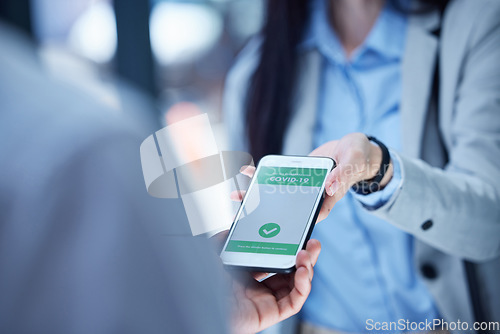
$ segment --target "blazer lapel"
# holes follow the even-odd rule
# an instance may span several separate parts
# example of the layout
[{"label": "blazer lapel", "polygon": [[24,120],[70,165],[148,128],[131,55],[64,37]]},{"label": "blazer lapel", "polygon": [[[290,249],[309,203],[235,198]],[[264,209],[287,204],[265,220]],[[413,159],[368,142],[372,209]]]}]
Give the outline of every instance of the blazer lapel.
[{"label": "blazer lapel", "polygon": [[307,52],[301,57],[298,78],[294,96],[292,116],[284,137],[283,154],[288,155],[307,155],[313,150],[313,135],[316,117],[318,89],[320,76],[321,60],[320,54],[315,49]]},{"label": "blazer lapel", "polygon": [[402,63],[402,77],[401,118],[402,150],[407,156],[414,157],[420,156],[426,116],[432,89],[438,43],[437,37],[432,33],[439,25],[439,13],[435,11],[427,14],[413,15],[409,20],[406,45]]}]

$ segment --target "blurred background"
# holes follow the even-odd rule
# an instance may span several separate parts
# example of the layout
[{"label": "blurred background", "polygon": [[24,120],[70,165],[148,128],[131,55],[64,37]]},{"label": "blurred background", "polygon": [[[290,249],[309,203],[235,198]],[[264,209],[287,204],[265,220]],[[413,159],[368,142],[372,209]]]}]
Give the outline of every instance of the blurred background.
[{"label": "blurred background", "polygon": [[[50,75],[108,106],[111,110],[131,116],[145,131],[144,138],[166,126],[188,117],[207,113],[219,151],[228,149],[222,118],[222,94],[226,74],[238,53],[252,36],[259,31],[263,22],[264,0],[48,0],[0,0],[1,19],[23,31],[35,42],[42,67]],[[219,205],[200,200],[199,206],[207,209],[211,205],[217,208],[216,212],[225,212],[225,223],[228,227],[238,206],[229,199],[230,188],[209,194]],[[185,137],[177,140],[193,143],[191,139],[198,131],[184,131]],[[220,216],[215,215],[212,220],[221,221]],[[185,152],[197,151],[193,149],[184,148]],[[205,143],[202,138],[196,143]]]},{"label": "blurred background", "polygon": [[259,30],[263,20],[263,0],[87,0],[2,0],[1,6],[8,7],[9,21],[29,33],[39,45],[41,59],[52,74],[80,88],[118,110],[122,110],[134,105],[130,110],[137,110],[137,104],[153,102],[154,108],[143,112],[158,112],[153,117],[164,121],[164,116],[172,107],[180,102],[191,102],[190,108],[198,108],[200,112],[208,113],[212,124],[221,123],[221,100],[225,75],[237,54],[251,36]]}]

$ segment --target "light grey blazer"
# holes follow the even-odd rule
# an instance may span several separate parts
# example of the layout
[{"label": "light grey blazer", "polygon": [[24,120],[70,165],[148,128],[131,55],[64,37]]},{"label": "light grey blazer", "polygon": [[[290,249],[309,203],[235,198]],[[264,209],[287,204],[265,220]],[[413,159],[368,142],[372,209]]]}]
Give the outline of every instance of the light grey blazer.
[{"label": "light grey blazer", "polygon": [[[402,151],[398,153],[402,163],[403,181],[402,188],[387,204],[371,212],[416,237],[414,262],[419,272],[430,267],[435,275],[422,275],[444,320],[473,322],[474,314],[467,276],[463,259],[472,261],[477,280],[472,286],[478,288],[479,306],[483,309],[482,316],[490,320],[500,321],[500,58],[500,0],[454,0],[447,6],[442,23],[438,11],[410,17],[406,48],[402,65]],[[293,116],[285,135],[283,154],[307,154],[311,151],[320,69],[320,56],[315,50],[301,55],[300,76],[296,87]],[[259,43],[256,39],[245,48],[227,78],[224,106],[232,143],[240,150],[246,147],[244,119],[244,105],[247,85],[258,61]],[[440,75],[438,112],[430,104],[435,65],[438,52]],[[432,32],[441,25],[441,38],[436,37]],[[433,224],[425,230],[421,225],[430,220]]]}]

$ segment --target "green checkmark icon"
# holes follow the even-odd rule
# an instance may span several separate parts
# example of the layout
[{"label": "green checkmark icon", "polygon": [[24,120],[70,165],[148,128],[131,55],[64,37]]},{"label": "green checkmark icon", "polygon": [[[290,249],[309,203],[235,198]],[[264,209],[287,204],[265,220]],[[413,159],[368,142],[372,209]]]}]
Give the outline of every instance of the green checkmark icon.
[{"label": "green checkmark icon", "polygon": [[271,238],[279,234],[280,230],[280,226],[278,224],[274,223],[268,223],[260,227],[259,231],[259,235],[264,238]]}]

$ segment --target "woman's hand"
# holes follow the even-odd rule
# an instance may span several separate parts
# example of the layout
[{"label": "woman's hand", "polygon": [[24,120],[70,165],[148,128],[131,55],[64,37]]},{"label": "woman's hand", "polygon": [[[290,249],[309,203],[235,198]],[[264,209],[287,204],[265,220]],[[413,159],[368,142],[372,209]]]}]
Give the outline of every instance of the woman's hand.
[{"label": "woman's hand", "polygon": [[[256,333],[297,313],[303,306],[311,290],[311,282],[314,272],[313,268],[317,261],[321,248],[320,241],[312,239],[307,242],[306,249],[299,252],[296,259],[296,271],[289,274],[277,274],[262,281],[257,281],[266,277],[269,273],[233,272],[229,280],[232,284],[232,333]],[[212,237],[218,248],[222,248],[229,231],[224,231]]]},{"label": "woman's hand", "polygon": [[313,268],[318,258],[320,252],[321,246],[318,240],[310,239],[307,244],[306,250],[301,250],[298,254],[296,260],[296,271],[289,274],[277,274],[259,283],[255,278],[256,274],[249,274],[245,276],[233,279],[233,290],[234,294],[232,326],[234,333],[256,333],[270,326],[286,319],[295,314],[301,309],[307,298],[311,289],[311,281],[313,277]]},{"label": "woman's hand", "polygon": [[[338,140],[327,142],[313,151],[310,155],[315,156],[326,156],[334,159],[337,165],[327,177],[325,188],[327,195],[324,201],[318,218],[318,222],[326,218],[333,207],[347,192],[352,186],[361,181],[373,179],[379,170],[382,162],[382,152],[379,146],[369,141],[365,134],[359,133],[353,133],[345,136]],[[379,188],[382,189],[389,182],[392,177],[393,171],[392,160],[389,167],[380,183]]]},{"label": "woman's hand", "polygon": [[[327,177],[325,188],[327,194],[319,214],[317,222],[324,220],[337,202],[341,199],[354,184],[364,180],[369,180],[376,176],[382,162],[382,152],[379,146],[369,141],[365,134],[361,133],[353,133],[345,136],[338,140],[331,141],[322,145],[309,154],[312,156],[324,156],[333,158],[337,165]],[[389,167],[379,185],[380,190],[391,180],[393,173],[393,166],[391,161]],[[242,174],[252,177],[255,171],[255,167],[249,166],[244,166],[241,171]],[[236,201],[240,200],[245,196],[245,191],[236,191],[231,194],[231,198]]]}]

